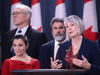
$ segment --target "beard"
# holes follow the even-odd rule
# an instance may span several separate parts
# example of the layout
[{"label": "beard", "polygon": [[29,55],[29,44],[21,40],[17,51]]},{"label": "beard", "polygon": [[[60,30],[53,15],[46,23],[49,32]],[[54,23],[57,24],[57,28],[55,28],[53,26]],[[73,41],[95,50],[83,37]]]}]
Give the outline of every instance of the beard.
[{"label": "beard", "polygon": [[[66,34],[62,35],[61,33],[57,33],[56,35],[53,35],[53,38],[57,41],[61,41],[65,39],[66,38]],[[58,35],[60,36],[57,36]]]}]

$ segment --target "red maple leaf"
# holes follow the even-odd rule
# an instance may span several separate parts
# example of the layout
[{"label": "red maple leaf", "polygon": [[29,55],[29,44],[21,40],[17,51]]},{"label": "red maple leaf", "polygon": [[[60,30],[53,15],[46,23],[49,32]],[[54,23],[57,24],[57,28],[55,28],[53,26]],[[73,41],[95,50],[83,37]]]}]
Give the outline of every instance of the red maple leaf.
[{"label": "red maple leaf", "polygon": [[41,31],[42,27],[41,27],[36,30]]},{"label": "red maple leaf", "polygon": [[[41,31],[42,27],[41,27],[36,30]],[[29,26],[32,28],[32,25]]]},{"label": "red maple leaf", "polygon": [[84,0],[84,4],[90,1],[93,1],[91,0]]},{"label": "red maple leaf", "polygon": [[32,25],[29,26],[32,28]]},{"label": "red maple leaf", "polygon": [[83,35],[87,38],[93,41],[97,41],[98,37],[99,39],[99,34],[97,32],[93,32],[91,31],[93,26],[89,27],[86,31],[85,29],[85,33]]}]

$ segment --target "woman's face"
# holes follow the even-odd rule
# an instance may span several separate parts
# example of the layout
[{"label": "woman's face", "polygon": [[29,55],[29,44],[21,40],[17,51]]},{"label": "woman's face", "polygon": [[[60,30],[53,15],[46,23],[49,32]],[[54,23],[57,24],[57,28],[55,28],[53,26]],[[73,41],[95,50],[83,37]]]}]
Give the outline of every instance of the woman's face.
[{"label": "woman's face", "polygon": [[78,30],[78,26],[75,24],[70,22],[66,22],[66,25],[65,25],[67,32],[70,37],[71,38],[72,38],[78,35],[79,31]]},{"label": "woman's face", "polygon": [[17,56],[21,56],[26,53],[26,48],[27,50],[28,44],[27,47],[22,39],[14,39],[13,44],[14,51]]}]

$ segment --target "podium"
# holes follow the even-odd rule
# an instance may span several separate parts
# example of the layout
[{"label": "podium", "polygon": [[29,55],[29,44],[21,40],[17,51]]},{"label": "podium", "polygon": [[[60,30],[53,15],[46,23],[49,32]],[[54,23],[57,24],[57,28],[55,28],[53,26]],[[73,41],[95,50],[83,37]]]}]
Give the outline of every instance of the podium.
[{"label": "podium", "polygon": [[28,69],[26,70],[12,70],[11,73],[14,74],[21,75],[26,74],[30,75],[28,74],[41,75],[45,75],[43,74],[48,75],[52,75],[50,74],[54,75],[52,74],[56,75],[55,74],[59,75],[57,74],[61,75],[65,74],[63,75],[67,74],[71,75],[69,74],[89,74],[91,72],[89,70],[85,69]]}]

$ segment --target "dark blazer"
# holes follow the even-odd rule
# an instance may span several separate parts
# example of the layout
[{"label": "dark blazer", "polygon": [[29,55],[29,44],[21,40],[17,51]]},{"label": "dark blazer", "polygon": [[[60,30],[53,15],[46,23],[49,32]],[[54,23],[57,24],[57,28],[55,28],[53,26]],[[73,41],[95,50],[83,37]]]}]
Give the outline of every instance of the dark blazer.
[{"label": "dark blazer", "polygon": [[40,68],[43,69],[51,69],[51,62],[50,58],[51,56],[54,60],[54,40],[51,41],[46,43],[41,46],[39,56]]},{"label": "dark blazer", "polygon": [[[41,45],[47,42],[45,34],[32,28],[29,26],[25,34],[28,38],[29,40],[29,46],[27,50],[26,51],[27,54],[32,57],[38,59],[40,49]],[[2,48],[2,58],[3,62],[4,60],[9,58],[13,56],[12,55],[10,51],[12,44],[11,40],[15,35],[17,29],[15,29],[10,31],[9,31],[4,34],[3,40],[1,44]]]},{"label": "dark blazer", "polygon": [[[90,71],[93,73],[100,73],[100,48],[97,42],[91,41],[88,39],[87,39],[83,36],[82,42],[78,55],[77,59],[83,60],[82,57],[82,55],[86,58],[91,65],[91,67]],[[61,56],[60,54],[60,60],[62,60],[63,64],[63,68],[66,68],[67,61],[66,63],[65,58],[66,50],[68,50],[71,43],[71,40],[68,45],[68,42],[62,43],[60,46],[60,52]],[[76,66],[76,69],[81,69],[81,67]]]},{"label": "dark blazer", "polygon": [[[52,57],[54,61],[54,44],[55,44],[54,40],[51,41],[46,43],[41,46],[39,56],[40,68],[43,69],[51,69],[51,62],[50,57]],[[59,58],[63,57],[61,56],[62,54],[61,55],[59,51]],[[68,43],[70,42],[65,42]]]}]

